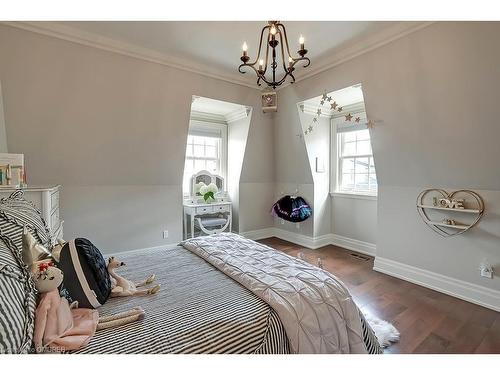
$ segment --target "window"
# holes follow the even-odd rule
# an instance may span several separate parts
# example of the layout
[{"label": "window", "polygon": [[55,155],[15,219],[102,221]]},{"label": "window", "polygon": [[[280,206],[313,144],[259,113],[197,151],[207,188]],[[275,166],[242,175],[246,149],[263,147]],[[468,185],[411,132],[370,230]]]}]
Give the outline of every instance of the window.
[{"label": "window", "polygon": [[342,193],[346,193],[372,195],[377,195],[377,181],[374,161],[372,151],[369,130],[360,128],[359,126],[354,126],[350,127],[345,127],[338,129],[337,136],[337,186],[336,191]]},{"label": "window", "polygon": [[225,178],[226,162],[226,129],[225,125],[205,123],[190,124],[190,127],[187,142],[185,163],[183,183],[183,191],[185,196],[190,194],[190,187],[192,175],[202,170],[206,170],[211,173],[220,175]]}]

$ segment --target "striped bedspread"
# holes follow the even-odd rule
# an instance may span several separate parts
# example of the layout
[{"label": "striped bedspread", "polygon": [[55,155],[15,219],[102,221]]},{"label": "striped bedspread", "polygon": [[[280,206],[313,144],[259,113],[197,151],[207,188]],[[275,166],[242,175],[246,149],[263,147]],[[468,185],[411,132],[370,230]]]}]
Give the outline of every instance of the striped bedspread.
[{"label": "striped bedspread", "polygon": [[125,253],[116,257],[128,265],[119,273],[133,281],[140,281],[152,273],[156,273],[156,281],[161,284],[161,290],[156,295],[140,297],[122,297],[112,298],[98,310],[101,316],[126,310],[141,305],[147,314],[143,320],[121,327],[98,331],[87,346],[76,353],[289,353],[289,343],[280,320],[272,308],[258,297],[199,257],[184,248],[178,247],[167,250]]}]

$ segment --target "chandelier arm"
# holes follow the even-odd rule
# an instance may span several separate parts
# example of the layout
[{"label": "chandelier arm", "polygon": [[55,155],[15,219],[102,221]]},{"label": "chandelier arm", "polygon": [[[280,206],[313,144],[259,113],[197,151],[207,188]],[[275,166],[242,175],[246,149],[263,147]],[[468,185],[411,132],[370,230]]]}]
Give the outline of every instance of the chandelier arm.
[{"label": "chandelier arm", "polygon": [[265,61],[265,63],[263,67],[263,73],[264,75],[267,70],[268,63],[269,49],[270,47],[268,41],[269,43],[269,35],[271,34],[268,34],[266,45],[266,51],[264,63]]},{"label": "chandelier arm", "polygon": [[[283,34],[285,39],[286,45],[286,50],[288,54],[289,57],[292,57],[293,60],[295,60],[292,56],[289,49],[288,39],[287,37],[286,30],[283,24],[281,23],[276,24],[279,26],[283,29]],[[279,31],[279,28],[278,29]]]},{"label": "chandelier arm", "polygon": [[[286,65],[285,60],[284,46],[283,39],[283,35],[282,35],[280,30],[278,28],[278,32],[280,36],[281,44],[280,48],[281,46],[282,59],[282,63],[284,71],[286,72],[288,71],[288,67]],[[286,59],[287,63],[288,61],[288,59]],[[286,36],[285,39],[286,41]]]},{"label": "chandelier arm", "polygon": [[262,48],[262,43],[264,31],[268,28],[270,27],[268,26],[266,26],[262,28],[260,38],[259,46],[257,55],[255,61],[246,64],[250,65],[255,65],[257,64],[260,57],[261,52]]},{"label": "chandelier arm", "polygon": [[254,70],[254,71],[258,76],[259,74],[257,70],[254,66],[254,65],[246,63],[244,63],[239,65],[238,70],[239,72],[244,74],[247,72],[240,69],[243,67],[248,67]]},{"label": "chandelier arm", "polygon": [[304,66],[303,64],[303,67],[307,67],[309,66],[311,62],[309,58],[305,57],[304,57],[300,59],[302,61],[303,60],[307,62]]}]

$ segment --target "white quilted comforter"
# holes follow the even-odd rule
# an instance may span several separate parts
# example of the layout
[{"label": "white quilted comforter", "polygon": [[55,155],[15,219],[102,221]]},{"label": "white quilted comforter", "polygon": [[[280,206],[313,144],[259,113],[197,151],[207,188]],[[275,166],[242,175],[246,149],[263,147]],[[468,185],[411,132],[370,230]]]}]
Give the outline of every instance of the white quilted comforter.
[{"label": "white quilted comforter", "polygon": [[237,281],[269,304],[279,316],[286,331],[292,351],[296,353],[367,353],[363,338],[359,311],[343,283],[329,273],[308,263],[238,235],[229,233],[215,235],[190,239],[183,242],[182,246],[196,254],[230,277]]}]

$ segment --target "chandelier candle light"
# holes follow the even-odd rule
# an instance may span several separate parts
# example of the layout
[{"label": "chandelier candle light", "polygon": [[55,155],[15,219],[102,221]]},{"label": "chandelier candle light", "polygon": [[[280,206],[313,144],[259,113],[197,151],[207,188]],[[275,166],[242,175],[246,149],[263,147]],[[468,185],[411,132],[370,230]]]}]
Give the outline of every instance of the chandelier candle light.
[{"label": "chandelier candle light", "polygon": [[[248,54],[248,46],[245,41],[242,47],[243,52],[240,59],[243,63],[238,67],[239,72],[244,74],[243,67],[249,67],[254,70],[258,77],[257,84],[261,87],[261,80],[274,89],[285,81],[288,76],[291,78],[291,83],[295,82],[295,78],[293,74],[296,64],[301,61],[305,62],[304,67],[310,66],[310,59],[304,56],[307,54],[304,37],[301,35],[299,39],[300,48],[297,52],[298,56],[294,58],[290,53],[288,41],[284,25],[278,21],[269,21],[267,26],[263,27],[261,32],[257,56],[253,62],[249,62],[250,58]],[[281,59],[283,70],[281,78],[277,79],[277,67],[278,69],[277,54],[281,51]],[[265,76],[268,70],[269,66],[271,70],[270,78]],[[262,45],[265,40],[265,46]]]}]

